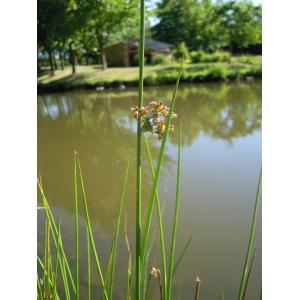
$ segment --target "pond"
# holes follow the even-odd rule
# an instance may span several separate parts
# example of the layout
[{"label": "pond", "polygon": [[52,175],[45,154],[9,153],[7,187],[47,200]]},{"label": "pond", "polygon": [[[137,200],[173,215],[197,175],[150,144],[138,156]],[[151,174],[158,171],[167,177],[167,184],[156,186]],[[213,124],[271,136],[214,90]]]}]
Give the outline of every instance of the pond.
[{"label": "pond", "polygon": [[[173,296],[180,294],[181,299],[193,299],[196,275],[201,279],[200,299],[218,299],[222,287],[226,299],[234,299],[237,295],[247,247],[256,191],[261,165],[261,81],[199,84],[182,84],[179,89],[175,110],[179,117],[175,121],[175,132],[171,133],[167,144],[159,188],[160,199],[163,207],[163,219],[166,236],[166,245],[170,244],[171,227],[175,198],[179,118],[182,118],[182,173],[180,206],[176,245],[175,262],[187,244],[188,246],[174,276]],[[130,158],[129,177],[124,214],[121,224],[114,299],[123,299],[126,278],[128,254],[124,237],[125,215],[132,252],[134,252],[135,222],[135,172],[136,122],[129,109],[137,103],[137,89],[104,91],[82,91],[38,95],[38,172],[42,178],[46,195],[57,219],[61,216],[63,241],[72,268],[74,265],[73,150],[77,150],[81,161],[94,233],[103,268],[106,268],[110,250],[113,230],[116,219],[126,164]],[[258,299],[261,283],[261,211],[260,207],[255,237],[257,250],[247,292],[247,299]],[[87,267],[85,252],[84,208],[80,201],[80,294],[86,299]],[[161,100],[167,103],[172,99],[173,86],[145,88],[145,102]],[[151,186],[151,176],[145,151],[143,151],[143,188],[142,211],[146,212]],[[153,242],[148,268],[160,267],[159,244],[155,217],[151,234]],[[44,211],[38,209],[38,254],[43,256]],[[93,263],[91,280],[93,300],[99,295],[99,284],[97,274]],[[156,136],[147,135],[153,158],[157,158],[160,143]],[[151,299],[156,299],[157,286],[153,286]]]}]

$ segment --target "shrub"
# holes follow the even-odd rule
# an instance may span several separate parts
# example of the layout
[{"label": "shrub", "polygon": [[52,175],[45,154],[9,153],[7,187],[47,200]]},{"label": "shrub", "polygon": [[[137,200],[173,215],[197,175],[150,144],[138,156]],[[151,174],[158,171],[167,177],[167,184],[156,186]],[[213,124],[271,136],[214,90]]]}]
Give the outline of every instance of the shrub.
[{"label": "shrub", "polygon": [[192,63],[195,63],[204,62],[205,60],[206,53],[204,51],[200,50],[198,51],[192,51],[191,54],[191,59]]},{"label": "shrub", "polygon": [[173,55],[176,60],[180,60],[182,59],[186,60],[190,58],[189,51],[185,43],[183,42],[181,43],[180,43],[177,49],[173,50]]},{"label": "shrub", "polygon": [[165,64],[167,62],[168,58],[165,54],[157,53],[158,54],[154,54],[151,59],[151,64],[154,65]]},{"label": "shrub", "polygon": [[153,85],[157,84],[157,77],[156,73],[152,73],[150,74],[144,79],[145,85]]},{"label": "shrub", "polygon": [[229,52],[217,51],[213,53],[209,53],[202,51],[204,50],[201,50],[197,51],[193,51],[191,54],[191,59],[193,63],[198,63],[202,62],[202,63],[221,62],[229,62],[231,58],[231,56]]},{"label": "shrub", "polygon": [[206,78],[210,80],[218,80],[225,79],[227,74],[227,72],[225,68],[221,66],[217,65],[216,66],[212,66],[212,68],[211,68],[207,71]]},{"label": "shrub", "polygon": [[229,52],[219,51],[216,52],[211,55],[214,57],[214,58],[216,62],[230,62],[231,56]]},{"label": "shrub", "polygon": [[255,64],[255,57],[254,57],[250,55],[242,55],[244,56],[239,56],[237,59],[237,60],[239,63],[248,64]]}]

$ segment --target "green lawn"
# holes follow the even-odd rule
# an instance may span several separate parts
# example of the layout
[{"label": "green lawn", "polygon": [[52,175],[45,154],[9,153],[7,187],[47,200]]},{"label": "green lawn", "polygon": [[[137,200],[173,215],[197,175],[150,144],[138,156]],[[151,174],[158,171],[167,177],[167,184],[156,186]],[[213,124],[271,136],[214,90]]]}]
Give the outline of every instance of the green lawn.
[{"label": "green lawn", "polygon": [[[69,66],[62,70],[56,70],[53,77],[50,76],[49,70],[45,70],[43,75],[38,77],[38,86],[40,90],[47,90],[51,91],[64,90],[79,88],[94,88],[98,86],[111,86],[115,87],[121,84],[128,85],[138,85],[138,67],[116,68],[108,68],[104,71],[97,65],[92,65],[88,66],[77,66],[77,73],[71,76],[71,67]],[[186,82],[215,81],[228,79],[243,78],[248,76],[261,77],[261,56],[241,56],[239,57],[232,57],[230,63],[201,63],[193,64],[185,63],[181,81]],[[167,84],[175,82],[180,63],[172,63],[167,65],[145,66],[145,85],[152,85]]]}]

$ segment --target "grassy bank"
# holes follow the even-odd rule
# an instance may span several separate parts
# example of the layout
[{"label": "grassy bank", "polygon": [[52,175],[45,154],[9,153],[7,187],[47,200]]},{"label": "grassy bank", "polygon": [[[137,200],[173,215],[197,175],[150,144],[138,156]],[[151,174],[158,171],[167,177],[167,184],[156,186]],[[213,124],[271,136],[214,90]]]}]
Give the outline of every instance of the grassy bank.
[{"label": "grassy bank", "polygon": [[[71,75],[71,67],[66,67],[65,70],[57,70],[54,77],[50,77],[48,70],[44,71],[44,74],[38,77],[38,92],[52,92],[79,89],[112,88],[117,88],[131,86],[138,86],[138,67],[120,68],[110,68],[103,70],[97,65],[89,66],[78,66],[76,75]],[[204,63],[186,64],[183,68],[181,82],[200,82],[227,81],[239,79],[257,78],[261,78],[262,69],[261,68],[261,56],[248,58],[245,56],[231,57],[231,62]],[[175,84],[180,65],[176,63],[153,66],[146,66],[144,70],[145,78],[145,86],[169,84]]]}]

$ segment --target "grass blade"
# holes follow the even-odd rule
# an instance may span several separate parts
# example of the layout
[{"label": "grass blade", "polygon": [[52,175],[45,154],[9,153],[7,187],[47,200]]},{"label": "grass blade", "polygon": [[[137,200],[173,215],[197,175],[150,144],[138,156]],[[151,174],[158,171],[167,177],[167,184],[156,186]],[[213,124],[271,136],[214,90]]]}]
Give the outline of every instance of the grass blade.
[{"label": "grass blade", "polygon": [[70,293],[67,279],[66,266],[64,259],[62,262],[62,275],[64,283],[65,296],[67,300],[68,300],[72,299],[70,297]]},{"label": "grass blade", "polygon": [[244,265],[239,291],[238,300],[242,300],[243,294],[244,294],[246,279],[247,272],[250,258],[250,255],[252,251],[253,246],[254,234],[255,228],[259,202],[261,187],[262,174],[262,170],[261,169],[260,176],[257,191],[255,205],[253,213],[252,222],[249,240],[247,252],[245,260]]},{"label": "grass blade", "polygon": [[112,262],[111,275],[109,289],[109,298],[112,299],[113,291],[113,287],[115,271],[115,265],[116,257],[118,242],[120,223],[123,208],[126,191],[127,185],[129,166],[129,161],[128,161],[124,179],[123,188],[121,199],[118,212],[117,222],[115,227],[114,236],[114,244],[112,256]]},{"label": "grass blade", "polygon": [[225,300],[224,294],[224,290],[225,289],[221,288],[220,296],[220,300]]},{"label": "grass blade", "polygon": [[104,293],[105,300],[108,300],[108,297],[106,288],[102,273],[102,272],[98,256],[94,240],[91,226],[90,221],[89,213],[88,211],[86,195],[85,190],[81,168],[79,158],[77,154],[76,155],[77,161],[80,179],[81,189],[84,204],[85,214],[87,225],[90,240],[92,247],[93,253],[95,258],[97,270],[102,288]]},{"label": "grass blade", "polygon": [[[112,258],[113,253],[114,249],[114,241],[113,239],[111,248],[108,261],[108,265],[105,277],[105,285],[107,286],[109,285],[109,281],[111,276],[111,272]],[[104,294],[102,290],[102,299],[104,298]]]},{"label": "grass blade", "polygon": [[[44,271],[45,269],[44,265],[40,257],[38,256],[37,255],[37,260],[42,270]],[[42,298],[40,299],[44,300],[43,293],[43,287],[40,288],[42,289],[41,293],[42,291]],[[53,283],[50,279],[50,286],[53,287]],[[59,299],[59,297],[57,294],[57,299]],[[41,286],[40,283],[38,284]]]},{"label": "grass blade", "polygon": [[[49,276],[47,274],[48,274],[46,269],[42,260],[39,256],[37,256],[37,260],[40,266],[44,273],[45,271],[46,273],[46,276]],[[50,279],[50,284],[52,287],[52,282]],[[44,285],[44,283],[41,284]],[[42,288],[43,290],[43,287]]]},{"label": "grass blade", "polygon": [[38,298],[39,300],[43,300],[43,293],[42,288],[40,282],[40,280],[37,273],[37,292]]},{"label": "grass blade", "polygon": [[179,81],[181,76],[182,70],[182,63],[177,78],[176,84],[171,103],[169,111],[169,115],[168,113],[166,120],[165,130],[162,141],[159,154],[152,187],[150,197],[147,213],[146,218],[144,232],[142,241],[141,258],[141,262],[143,262],[144,257],[146,248],[147,246],[149,233],[152,214],[155,196],[159,178],[165,149],[168,133],[171,121],[172,112],[174,111],[174,107],[175,105],[177,92],[179,85]]},{"label": "grass blade", "polygon": [[180,123],[179,137],[178,146],[177,172],[176,189],[176,197],[174,213],[173,224],[173,229],[171,241],[171,246],[170,250],[169,263],[168,280],[167,285],[168,290],[167,291],[167,299],[171,300],[171,285],[172,283],[173,265],[175,248],[176,236],[178,218],[179,204],[180,184],[181,162],[181,133],[182,123]]},{"label": "grass blade", "polygon": [[78,204],[77,185],[77,170],[76,155],[76,151],[74,151],[74,196],[75,224],[75,274],[76,290],[75,297],[76,295],[76,300],[79,300],[79,243],[78,224]]},{"label": "grass blade", "polygon": [[[141,204],[141,175],[142,171],[141,160],[141,118],[142,117],[138,116],[137,129],[137,149],[136,176],[136,260],[136,274],[135,295],[137,300],[140,300],[140,282],[141,278],[140,274],[141,266],[140,268],[141,260]],[[140,109],[143,104],[143,85],[144,77],[144,56],[145,34],[145,0],[140,0],[140,27],[139,50],[139,87],[138,106]]]},{"label": "grass blade", "polygon": [[[48,219],[50,219],[52,225],[51,228],[51,232],[53,240],[56,247],[56,241],[55,236],[57,236],[58,230],[52,213],[47,199],[44,193],[41,177],[38,180],[38,186],[42,196],[42,198],[46,213]],[[62,262],[63,260],[65,262],[65,266],[67,270],[67,273],[71,282],[72,287],[74,294],[76,294],[76,290],[73,278],[64,250],[62,240],[60,246],[60,251],[62,255]],[[61,269],[62,267],[62,263],[60,258],[59,257],[60,267]]]},{"label": "grass blade", "polygon": [[56,293],[57,295],[56,288],[57,279],[58,269],[58,264],[59,252],[60,238],[60,234],[61,220],[61,218],[59,222],[58,233],[56,251],[56,256],[54,269],[53,286],[52,291],[53,299],[56,299]]},{"label": "grass blade", "polygon": [[[159,196],[156,188],[155,196],[155,200],[157,211],[157,217],[159,228],[159,232],[160,240],[161,248],[160,246],[161,252],[162,269],[163,277],[164,295],[164,299],[166,298],[167,292],[167,284],[166,275],[167,277],[166,268],[166,264],[165,245],[164,234],[163,230],[162,219]],[[144,133],[145,142],[148,158],[153,180],[155,175],[154,170],[150,149],[146,135]]]},{"label": "grass blade", "polygon": [[130,246],[127,230],[127,213],[125,214],[124,227],[124,236],[127,249],[128,253],[128,260],[127,273],[127,277],[126,294],[126,300],[130,300],[131,297],[130,296],[131,278],[132,262],[132,258]]},{"label": "grass blade", "polygon": [[176,271],[186,252],[191,242],[193,237],[192,238],[192,234],[187,241],[187,242],[184,247],[176,263],[175,264],[174,269],[173,267],[172,277],[174,277]]},{"label": "grass blade", "polygon": [[[43,283],[43,296],[45,299],[46,295],[46,282],[49,280],[46,278],[49,278],[48,267],[48,259],[47,257],[48,253],[47,249],[48,250],[47,242],[49,241],[47,240],[48,234],[48,219],[46,219],[45,222],[45,232],[44,249],[44,266]],[[47,276],[46,274],[47,272]]]},{"label": "grass blade", "polygon": [[88,228],[86,226],[86,235],[87,251],[87,269],[88,283],[87,281],[88,287],[88,300],[92,299],[91,298],[91,276],[90,259],[90,240],[88,232]]},{"label": "grass blade", "polygon": [[250,264],[249,270],[247,276],[246,280],[245,287],[243,295],[243,300],[245,299],[246,295],[247,288],[250,276],[252,269],[253,264],[256,252],[256,245],[255,245],[252,257]]}]

